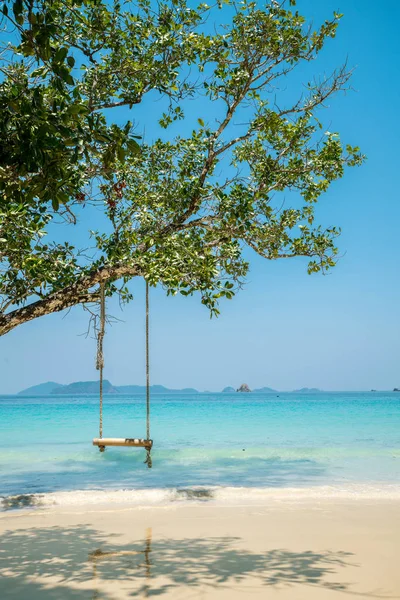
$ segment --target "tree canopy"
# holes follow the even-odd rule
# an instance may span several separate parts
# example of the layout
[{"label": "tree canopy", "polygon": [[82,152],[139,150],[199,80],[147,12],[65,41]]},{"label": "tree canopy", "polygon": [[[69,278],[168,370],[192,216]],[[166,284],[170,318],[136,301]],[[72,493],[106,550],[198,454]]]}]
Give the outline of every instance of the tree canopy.
[{"label": "tree canopy", "polygon": [[[315,29],[295,10],[295,2],[270,2],[263,6],[249,0],[212,7],[203,4],[191,9],[184,0],[119,2],[99,0],[6,0],[2,5],[0,65],[0,335],[36,317],[98,300],[98,283],[105,283],[108,294],[119,293],[125,301],[130,299],[128,284],[133,277],[143,276],[152,284],[162,284],[168,293],[192,294],[199,291],[202,302],[216,315],[220,297],[231,298],[244,281],[249,266],[242,254],[246,245],[268,260],[306,256],[309,272],[323,271],[335,265],[337,227],[323,229],[314,222],[315,204],[333,181],[343,176],[345,167],[360,164],[363,159],[358,147],[342,144],[338,134],[324,131],[320,111],[332,95],[347,88],[351,72],[343,65],[326,77],[311,76],[298,91],[290,83],[291,72],[315,60],[329,38],[334,38],[341,15],[337,14]],[[149,141],[144,133],[146,124],[159,122],[159,134]],[[140,102],[147,108],[146,116],[133,123]],[[175,135],[177,121],[188,135]],[[74,238],[83,240],[79,247],[71,243]],[[89,226],[94,217],[99,226]]]}]

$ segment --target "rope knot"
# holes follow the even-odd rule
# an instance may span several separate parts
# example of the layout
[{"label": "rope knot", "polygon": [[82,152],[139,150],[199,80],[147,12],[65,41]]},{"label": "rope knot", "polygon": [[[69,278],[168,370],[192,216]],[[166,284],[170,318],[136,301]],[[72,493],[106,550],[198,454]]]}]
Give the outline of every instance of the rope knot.
[{"label": "rope knot", "polygon": [[144,462],[144,464],[147,464],[148,468],[152,468],[152,461],[151,452],[151,448],[146,448],[146,458]]}]

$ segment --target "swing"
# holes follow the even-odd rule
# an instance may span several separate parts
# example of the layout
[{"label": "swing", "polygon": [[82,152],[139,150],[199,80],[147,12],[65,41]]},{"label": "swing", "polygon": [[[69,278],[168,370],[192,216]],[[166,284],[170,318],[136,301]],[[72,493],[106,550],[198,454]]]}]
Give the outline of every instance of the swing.
[{"label": "swing", "polygon": [[100,452],[104,452],[107,446],[142,447],[146,449],[147,454],[145,462],[151,469],[152,463],[150,452],[154,441],[150,439],[150,389],[149,366],[149,286],[146,280],[146,439],[140,438],[103,438],[103,370],[104,366],[103,343],[105,331],[105,287],[103,282],[100,287],[100,323],[99,332],[97,338],[97,356],[96,367],[99,372],[99,438],[93,438],[93,445],[98,447]]}]

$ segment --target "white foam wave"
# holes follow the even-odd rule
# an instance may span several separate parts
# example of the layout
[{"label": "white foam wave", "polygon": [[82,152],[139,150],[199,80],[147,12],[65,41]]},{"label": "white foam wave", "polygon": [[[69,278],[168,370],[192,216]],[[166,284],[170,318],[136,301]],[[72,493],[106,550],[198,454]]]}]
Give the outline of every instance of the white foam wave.
[{"label": "white foam wave", "polygon": [[0,498],[0,506],[4,509],[61,506],[68,507],[105,505],[143,507],[171,506],[172,503],[189,504],[202,504],[206,503],[218,506],[269,506],[276,503],[286,502],[298,504],[313,501],[334,501],[369,500],[373,501],[384,500],[400,500],[400,485],[388,484],[375,485],[351,484],[340,486],[323,486],[307,488],[260,488],[238,487],[202,487],[163,489],[97,490],[83,490],[55,492],[44,494],[20,495]]}]

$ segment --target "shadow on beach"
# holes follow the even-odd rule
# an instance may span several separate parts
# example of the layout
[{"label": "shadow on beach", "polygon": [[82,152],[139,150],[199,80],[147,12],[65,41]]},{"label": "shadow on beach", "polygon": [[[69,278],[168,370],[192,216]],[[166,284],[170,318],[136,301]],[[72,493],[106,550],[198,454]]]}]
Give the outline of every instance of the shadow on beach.
[{"label": "shadow on beach", "polygon": [[341,551],[315,552],[311,551],[295,552],[283,549],[275,549],[262,552],[252,552],[240,547],[241,537],[219,537],[152,540],[151,529],[147,530],[143,540],[130,544],[118,544],[118,535],[107,535],[86,525],[77,527],[42,527],[16,531],[7,531],[0,539],[0,597],[4,600],[55,600],[135,598],[161,597],[184,586],[190,591],[200,587],[207,592],[217,588],[234,589],[236,584],[245,580],[266,589],[293,586],[310,586],[369,598],[390,597],[353,591],[353,584],[337,581],[337,574],[348,566],[355,566],[353,554]]}]

